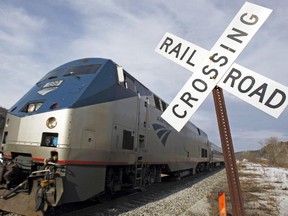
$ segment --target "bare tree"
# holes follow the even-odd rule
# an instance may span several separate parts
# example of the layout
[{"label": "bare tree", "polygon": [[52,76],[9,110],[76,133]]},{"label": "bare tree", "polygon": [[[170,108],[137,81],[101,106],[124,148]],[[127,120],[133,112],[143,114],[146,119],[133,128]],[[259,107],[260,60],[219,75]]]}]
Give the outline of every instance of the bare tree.
[{"label": "bare tree", "polygon": [[273,137],[266,139],[264,143],[264,147],[261,150],[262,155],[267,159],[271,165],[282,166],[288,166],[288,160],[287,162],[288,154],[288,142],[280,142],[277,137]]},{"label": "bare tree", "polygon": [[2,141],[2,135],[5,125],[5,121],[7,113],[7,110],[5,108],[1,107],[0,108],[0,141]]}]

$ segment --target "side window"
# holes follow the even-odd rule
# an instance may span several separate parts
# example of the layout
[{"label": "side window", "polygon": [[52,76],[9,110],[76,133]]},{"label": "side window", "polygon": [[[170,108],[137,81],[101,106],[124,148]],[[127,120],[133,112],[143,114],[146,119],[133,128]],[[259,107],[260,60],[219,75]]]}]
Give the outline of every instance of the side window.
[{"label": "side window", "polygon": [[162,105],[163,112],[164,111],[165,111],[167,107],[167,104],[163,101],[161,101]]},{"label": "side window", "polygon": [[125,71],[122,67],[118,66],[117,67],[117,71],[118,81],[119,85],[136,93],[141,96],[146,96],[151,95],[151,93],[146,87],[136,80]]},{"label": "side window", "polygon": [[167,109],[167,104],[158,97],[155,95],[154,94],[154,99],[156,108],[162,111],[165,111],[166,107]]},{"label": "side window", "polygon": [[130,77],[126,77],[127,88],[132,91],[135,92],[135,89],[134,82]]},{"label": "side window", "polygon": [[146,96],[150,95],[150,94],[149,90],[140,83],[137,81],[135,81],[135,85],[137,90],[137,94],[138,93],[142,96]]},{"label": "side window", "polygon": [[125,78],[124,85],[125,88],[130,90],[136,93],[136,89],[135,87],[134,80],[126,74],[124,74],[124,80]]},{"label": "side window", "polygon": [[197,128],[198,133],[201,137],[201,133],[199,128]]},{"label": "side window", "polygon": [[156,108],[160,110],[161,110],[161,103],[160,99],[156,96],[154,94],[154,99]]}]

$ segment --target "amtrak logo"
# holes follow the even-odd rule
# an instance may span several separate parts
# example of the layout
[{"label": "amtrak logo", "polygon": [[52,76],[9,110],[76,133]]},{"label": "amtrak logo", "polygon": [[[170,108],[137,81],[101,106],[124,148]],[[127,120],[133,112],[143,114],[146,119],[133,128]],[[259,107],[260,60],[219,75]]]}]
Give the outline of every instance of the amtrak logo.
[{"label": "amtrak logo", "polygon": [[48,93],[57,89],[63,82],[63,80],[58,80],[50,82],[49,82],[44,85],[40,91],[38,91],[38,94],[43,95],[47,94]]},{"label": "amtrak logo", "polygon": [[161,142],[164,146],[165,146],[167,139],[169,135],[172,130],[165,129],[167,128],[162,125],[158,124],[154,123],[156,124],[152,124],[153,128]]}]

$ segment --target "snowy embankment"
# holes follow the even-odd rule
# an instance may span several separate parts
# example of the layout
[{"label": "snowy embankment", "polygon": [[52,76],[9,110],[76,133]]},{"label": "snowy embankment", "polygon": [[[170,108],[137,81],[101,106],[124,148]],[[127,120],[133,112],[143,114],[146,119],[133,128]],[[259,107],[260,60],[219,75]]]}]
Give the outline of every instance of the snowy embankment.
[{"label": "snowy embankment", "polygon": [[241,185],[246,183],[253,184],[257,186],[258,190],[250,191],[251,195],[256,195],[258,200],[250,201],[249,203],[245,203],[252,209],[257,209],[265,208],[269,207],[270,214],[275,215],[288,216],[288,169],[282,168],[271,167],[267,165],[252,163],[245,160],[241,162],[240,167],[241,167],[239,172],[240,176]]}]

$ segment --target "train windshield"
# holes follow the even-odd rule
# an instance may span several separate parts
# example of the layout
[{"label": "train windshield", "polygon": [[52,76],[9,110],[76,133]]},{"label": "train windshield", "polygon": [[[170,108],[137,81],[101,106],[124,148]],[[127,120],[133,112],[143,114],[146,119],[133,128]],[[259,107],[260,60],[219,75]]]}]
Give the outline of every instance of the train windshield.
[{"label": "train windshield", "polygon": [[58,68],[50,72],[39,81],[40,82],[44,81],[44,80],[57,78],[65,76],[71,76],[89,74],[93,74],[97,72],[101,65],[102,64],[95,64],[91,65],[78,66],[70,67],[64,67]]},{"label": "train windshield", "polygon": [[77,75],[90,74],[96,73],[96,72],[101,65],[99,64],[96,64],[92,65],[78,66],[70,68],[64,75],[65,76]]}]

